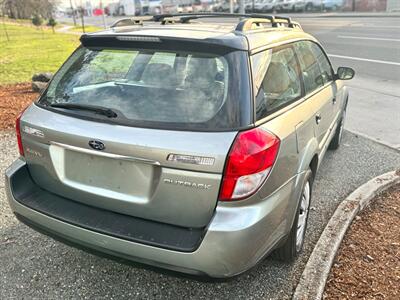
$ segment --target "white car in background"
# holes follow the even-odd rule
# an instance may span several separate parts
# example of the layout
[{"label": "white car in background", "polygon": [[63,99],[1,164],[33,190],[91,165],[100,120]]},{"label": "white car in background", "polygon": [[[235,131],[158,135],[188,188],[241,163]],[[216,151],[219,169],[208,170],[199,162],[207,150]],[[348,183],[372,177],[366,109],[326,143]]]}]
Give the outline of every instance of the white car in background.
[{"label": "white car in background", "polygon": [[302,11],[304,10],[306,5],[305,0],[276,0],[275,7],[276,10],[282,12],[291,12]]},{"label": "white car in background", "polygon": [[275,11],[277,0],[262,0],[258,2],[257,3],[255,6],[255,11],[258,12],[271,12]]},{"label": "white car in background", "polygon": [[323,8],[324,10],[333,11],[341,10],[343,8],[344,2],[343,0],[323,0]]},{"label": "white car in background", "polygon": [[306,0],[305,7],[305,11],[323,10],[323,0]]}]

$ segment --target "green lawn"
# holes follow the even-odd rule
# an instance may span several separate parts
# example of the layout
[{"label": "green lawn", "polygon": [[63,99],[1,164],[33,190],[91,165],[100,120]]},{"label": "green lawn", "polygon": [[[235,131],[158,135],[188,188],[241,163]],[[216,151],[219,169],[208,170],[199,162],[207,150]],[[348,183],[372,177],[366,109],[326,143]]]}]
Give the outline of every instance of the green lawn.
[{"label": "green lawn", "polygon": [[66,59],[79,44],[79,35],[55,33],[50,29],[37,30],[35,27],[29,26],[5,24],[10,40],[11,41],[7,41],[4,28],[4,24],[0,24],[0,85],[14,83],[30,81],[33,74],[37,72],[55,72]]},{"label": "green lawn", "polygon": [[[86,25],[88,26],[85,26],[85,32],[87,33],[99,31],[104,30],[104,28],[99,27],[90,25]],[[78,26],[73,27],[67,31],[74,32],[83,33],[82,26],[76,25]]]}]

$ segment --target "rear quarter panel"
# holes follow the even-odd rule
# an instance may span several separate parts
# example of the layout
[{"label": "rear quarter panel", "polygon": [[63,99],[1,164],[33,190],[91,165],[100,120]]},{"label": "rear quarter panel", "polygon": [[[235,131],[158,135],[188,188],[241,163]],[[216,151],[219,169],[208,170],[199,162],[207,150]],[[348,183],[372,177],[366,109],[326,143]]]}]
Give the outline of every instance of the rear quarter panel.
[{"label": "rear quarter panel", "polygon": [[265,183],[260,190],[258,194],[260,198],[264,199],[268,197],[289,181],[293,181],[291,197],[286,198],[286,203],[281,203],[282,219],[283,224],[278,227],[282,230],[281,234],[287,233],[291,228],[296,210],[305,172],[308,168],[313,156],[318,153],[318,143],[315,134],[314,118],[315,113],[319,106],[319,101],[314,98],[306,99],[302,99],[285,108],[283,112],[281,111],[270,116],[271,119],[260,126],[278,136],[281,141],[279,152],[274,166],[270,174]]}]

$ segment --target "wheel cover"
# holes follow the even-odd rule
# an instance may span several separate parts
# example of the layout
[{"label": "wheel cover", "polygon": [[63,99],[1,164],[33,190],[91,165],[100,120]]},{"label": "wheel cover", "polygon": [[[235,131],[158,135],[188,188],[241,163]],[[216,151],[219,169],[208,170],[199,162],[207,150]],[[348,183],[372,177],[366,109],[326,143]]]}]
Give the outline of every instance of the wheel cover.
[{"label": "wheel cover", "polygon": [[296,250],[298,253],[301,249],[304,241],[304,237],[306,228],[310,202],[310,183],[308,180],[303,189],[301,198],[300,209],[298,219],[296,237]]}]

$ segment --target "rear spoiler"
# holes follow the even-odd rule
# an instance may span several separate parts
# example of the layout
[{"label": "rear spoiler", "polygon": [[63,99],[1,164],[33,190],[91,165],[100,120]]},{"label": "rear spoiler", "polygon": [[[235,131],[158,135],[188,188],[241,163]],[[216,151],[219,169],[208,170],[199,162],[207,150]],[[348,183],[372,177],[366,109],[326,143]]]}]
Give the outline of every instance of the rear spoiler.
[{"label": "rear spoiler", "polygon": [[186,51],[210,53],[210,49],[212,49],[211,53],[221,54],[233,51],[235,50],[248,51],[248,44],[246,39],[241,36],[226,36],[222,35],[217,38],[208,38],[202,39],[171,37],[121,33],[113,31],[108,31],[110,32],[91,34],[83,34],[80,39],[82,45],[89,48],[144,48],[168,50],[181,50]]}]

